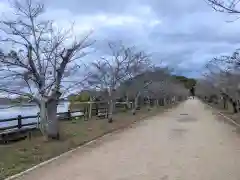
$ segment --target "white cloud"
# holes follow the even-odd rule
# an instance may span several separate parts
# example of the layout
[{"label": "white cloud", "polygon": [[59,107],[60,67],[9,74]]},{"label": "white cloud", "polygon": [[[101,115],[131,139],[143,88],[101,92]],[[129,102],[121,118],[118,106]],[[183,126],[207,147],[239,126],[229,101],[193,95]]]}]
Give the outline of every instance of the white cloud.
[{"label": "white cloud", "polygon": [[119,26],[128,28],[129,27],[136,27],[140,28],[142,27],[153,28],[161,23],[161,19],[160,21],[156,16],[152,16],[150,9],[145,7],[146,8],[141,7],[139,8],[140,9],[136,8],[138,10],[142,10],[143,13],[142,16],[139,16],[139,12],[135,10],[135,14],[119,14],[103,13],[83,14],[77,15],[73,13],[66,9],[48,9],[47,13],[44,16],[44,18],[49,18],[49,17],[56,21],[56,25],[57,25],[62,28],[67,27],[69,27],[70,24],[74,22],[75,28],[76,33],[79,33],[90,30],[94,30],[96,31],[100,29],[101,28],[111,27],[115,27]]}]

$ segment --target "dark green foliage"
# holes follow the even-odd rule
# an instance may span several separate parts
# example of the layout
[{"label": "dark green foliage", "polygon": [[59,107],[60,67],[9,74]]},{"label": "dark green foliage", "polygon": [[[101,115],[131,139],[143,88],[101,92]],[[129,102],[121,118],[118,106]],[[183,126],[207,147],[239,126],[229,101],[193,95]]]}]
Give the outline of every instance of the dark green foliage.
[{"label": "dark green foliage", "polygon": [[196,85],[196,80],[191,78],[189,78],[182,76],[173,75],[173,77],[182,82],[187,89],[191,89],[192,87]]}]

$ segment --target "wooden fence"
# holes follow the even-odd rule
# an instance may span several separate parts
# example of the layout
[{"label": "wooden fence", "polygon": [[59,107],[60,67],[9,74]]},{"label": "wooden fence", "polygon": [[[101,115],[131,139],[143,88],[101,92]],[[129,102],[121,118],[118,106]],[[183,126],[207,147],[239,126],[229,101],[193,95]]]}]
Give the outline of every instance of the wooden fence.
[{"label": "wooden fence", "polygon": [[[12,125],[1,127],[0,128],[0,132],[2,131],[14,129],[30,128],[33,129],[38,128],[38,126],[40,123],[40,115],[38,114],[36,115],[28,116],[24,116],[18,115],[17,117],[5,119],[0,119],[0,124],[2,123],[11,122],[15,122],[16,125]],[[68,110],[67,112],[63,112],[57,113],[58,118],[61,120],[71,120],[71,118],[79,117],[83,117],[88,118],[92,116],[93,115],[97,115],[100,111],[100,113],[104,112],[107,113],[107,106],[100,106],[98,107],[93,107],[92,106],[91,111],[85,109],[75,110]],[[85,104],[89,105],[92,104],[97,104],[93,102],[86,102],[82,103],[78,103],[82,105]],[[28,120],[33,118],[34,122],[26,123],[24,123],[24,120]],[[126,103],[122,102],[124,103],[117,102],[115,107],[119,107],[120,104],[124,105]],[[107,103],[105,102],[98,102],[101,103]]]},{"label": "wooden fence", "polygon": [[[3,131],[8,130],[21,129],[25,128],[36,129],[40,123],[40,118],[39,113],[38,115],[28,116],[24,116],[18,115],[18,116],[14,118],[4,119],[0,119],[0,125],[1,123],[12,122],[16,121],[16,125],[12,125],[3,127],[0,127],[0,132]],[[107,105],[103,106],[93,107],[89,105],[92,104],[103,104],[107,102],[86,102],[84,103],[78,103],[81,104],[88,104],[91,110],[87,109],[75,110],[64,112],[57,113],[59,119],[62,120],[69,120],[72,118],[79,117],[83,117],[88,118],[98,114],[99,113],[103,112],[107,113]],[[161,99],[158,105],[163,106],[166,104],[171,103],[170,101],[173,101],[173,99]],[[127,103],[125,102],[116,102],[115,107],[115,108],[119,110],[121,108],[125,107]],[[35,122],[25,123],[23,121],[28,119],[35,119]],[[133,102],[129,102],[130,106],[130,110],[133,106]],[[176,100],[174,97],[174,101]]]},{"label": "wooden fence", "polygon": [[[24,116],[18,115],[18,116],[14,118],[4,119],[0,119],[0,123],[13,122],[15,121],[18,124],[16,125],[8,126],[4,127],[0,127],[0,131],[8,130],[13,129],[21,129],[26,127],[37,128],[39,124],[39,117],[40,119],[39,113],[38,115],[28,116]],[[57,113],[58,117],[58,118],[63,119],[63,118],[69,120],[74,117],[80,117],[84,116],[83,112],[81,111],[73,111],[71,112],[70,110],[66,112]],[[23,121],[28,119],[35,119],[36,122],[24,123],[25,122]]]}]

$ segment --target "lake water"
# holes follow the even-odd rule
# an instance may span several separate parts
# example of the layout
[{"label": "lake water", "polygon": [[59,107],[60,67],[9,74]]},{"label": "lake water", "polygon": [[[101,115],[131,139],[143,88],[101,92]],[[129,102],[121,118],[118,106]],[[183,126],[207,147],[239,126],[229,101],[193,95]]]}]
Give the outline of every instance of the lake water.
[{"label": "lake water", "polygon": [[[37,115],[38,111],[39,113],[39,108],[36,106],[28,106],[30,107],[25,106],[19,107],[15,107],[7,108],[7,106],[1,105],[0,106],[0,117],[1,121],[3,119],[14,118],[18,116],[19,115],[24,116],[28,116]],[[69,102],[62,102],[58,105],[58,109],[57,111],[58,113],[63,112],[67,112],[68,110]],[[3,122],[5,123],[0,122],[0,127],[5,127],[17,125],[17,121],[13,121],[9,122]],[[27,119],[23,120],[22,124],[26,124],[39,121],[35,118],[31,118],[33,119]],[[6,108],[8,109],[5,109]]]}]

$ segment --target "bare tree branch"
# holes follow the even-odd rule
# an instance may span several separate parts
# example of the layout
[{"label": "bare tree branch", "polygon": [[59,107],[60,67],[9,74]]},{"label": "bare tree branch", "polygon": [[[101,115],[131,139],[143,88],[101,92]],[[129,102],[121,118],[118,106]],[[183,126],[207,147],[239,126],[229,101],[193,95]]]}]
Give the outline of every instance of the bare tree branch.
[{"label": "bare tree branch", "polygon": [[231,14],[239,14],[240,12],[239,8],[238,10],[237,8],[237,4],[238,5],[240,1],[238,0],[229,0],[231,1],[225,0],[205,0],[215,11],[228,13]]}]

